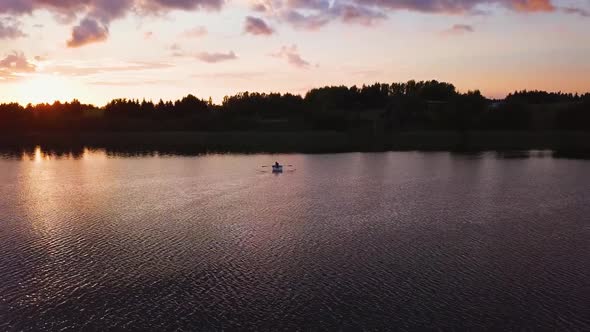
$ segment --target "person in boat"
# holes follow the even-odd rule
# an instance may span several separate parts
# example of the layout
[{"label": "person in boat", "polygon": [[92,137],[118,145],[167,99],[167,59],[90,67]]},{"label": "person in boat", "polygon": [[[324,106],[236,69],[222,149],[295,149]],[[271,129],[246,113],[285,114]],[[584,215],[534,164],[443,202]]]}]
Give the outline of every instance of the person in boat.
[{"label": "person in boat", "polygon": [[275,162],[274,167],[277,168],[281,165],[277,162]]}]

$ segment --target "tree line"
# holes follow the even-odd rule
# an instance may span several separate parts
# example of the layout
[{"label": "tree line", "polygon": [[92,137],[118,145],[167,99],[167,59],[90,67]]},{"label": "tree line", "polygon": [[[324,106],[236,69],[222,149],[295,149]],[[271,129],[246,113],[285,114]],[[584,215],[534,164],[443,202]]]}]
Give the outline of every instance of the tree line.
[{"label": "tree line", "polygon": [[478,91],[458,92],[454,85],[445,82],[412,80],[404,83],[377,83],[360,87],[330,86],[310,90],[303,96],[292,94],[245,92],[225,97],[220,105],[189,95],[177,101],[159,101],[127,99],[116,99],[101,107],[82,103],[77,100],[71,102],[22,106],[16,103],[0,104],[0,129],[4,132],[32,132],[51,131],[66,132],[89,131],[150,131],[183,130],[223,131],[232,130],[281,131],[326,130],[370,132],[378,127],[384,132],[410,130],[590,130],[590,93],[583,94],[557,93],[541,91],[515,91],[502,100],[489,100]]}]

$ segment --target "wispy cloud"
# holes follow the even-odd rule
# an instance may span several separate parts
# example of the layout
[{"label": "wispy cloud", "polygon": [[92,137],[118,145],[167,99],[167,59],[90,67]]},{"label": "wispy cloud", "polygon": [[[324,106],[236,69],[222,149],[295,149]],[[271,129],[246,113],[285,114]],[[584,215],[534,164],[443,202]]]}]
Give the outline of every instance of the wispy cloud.
[{"label": "wispy cloud", "polygon": [[394,10],[404,10],[431,13],[437,13],[456,14],[477,12],[477,7],[490,4],[497,4],[514,11],[521,12],[550,12],[556,9],[551,0],[454,0],[452,1],[444,0],[357,0],[355,2],[362,5]]},{"label": "wispy cloud", "polygon": [[356,0],[345,2],[331,2],[327,0],[287,0],[282,7],[271,2],[263,4],[257,4],[255,9],[265,13],[268,16],[289,24],[296,28],[308,30],[317,30],[331,22],[335,21],[339,21],[345,24],[357,24],[367,26],[371,26],[386,18],[387,16],[384,10],[374,4],[368,5],[360,3],[361,0]]},{"label": "wispy cloud", "polygon": [[475,30],[473,26],[465,24],[456,24],[454,25],[448,29],[445,30],[441,33],[444,35],[462,35],[468,33],[473,33]]},{"label": "wispy cloud", "polygon": [[28,72],[35,72],[36,66],[30,63],[23,53],[14,51],[12,54],[9,54],[2,59],[0,59],[0,69],[4,69],[13,72],[17,73]]},{"label": "wispy cloud", "polygon": [[247,16],[245,21],[244,28],[244,32],[254,35],[273,35],[274,31],[265,21],[257,17]]},{"label": "wispy cloud", "polygon": [[90,76],[104,73],[119,72],[130,72],[151,70],[164,69],[173,67],[175,66],[167,63],[151,62],[142,62],[136,61],[134,62],[125,62],[117,64],[107,65],[103,65],[88,63],[83,63],[65,64],[49,66],[43,69],[43,71],[67,76]]},{"label": "wispy cloud", "polygon": [[195,57],[201,61],[208,63],[216,63],[225,61],[234,60],[238,58],[234,52],[232,51],[231,51],[227,53],[214,53],[202,52],[195,55]]},{"label": "wispy cloud", "polygon": [[299,53],[296,45],[292,45],[290,46],[284,46],[277,52],[270,55],[274,57],[285,59],[289,64],[298,68],[310,68],[310,63],[302,58]]},{"label": "wispy cloud", "polygon": [[130,86],[151,85],[168,84],[178,82],[174,80],[137,80],[135,81],[99,81],[89,82],[89,84],[99,86]]},{"label": "wispy cloud", "polygon": [[265,72],[245,71],[247,72],[224,72],[204,73],[194,74],[190,76],[196,78],[215,79],[234,79],[247,80],[251,79],[255,77],[262,77],[268,74]]},{"label": "wispy cloud", "polygon": [[29,61],[22,52],[13,51],[13,53],[7,55],[3,58],[0,59],[0,83],[13,81],[21,79],[21,74],[35,72],[37,67]]},{"label": "wispy cloud", "polygon": [[171,51],[172,51],[172,56],[175,57],[182,57],[186,56],[185,52],[183,50],[181,45],[177,43],[174,43],[167,48]]},{"label": "wispy cloud", "polygon": [[582,9],[583,8],[569,7],[564,7],[560,9],[567,14],[574,14],[579,15],[583,17],[590,17],[590,10]]},{"label": "wispy cloud", "polygon": [[382,20],[386,18],[386,14],[361,6],[343,5],[335,8],[335,15],[339,16],[344,23],[354,23],[366,26],[371,26]]},{"label": "wispy cloud", "polygon": [[0,20],[0,40],[3,39],[14,39],[27,36],[20,28],[19,24],[18,23],[13,21],[14,20]]},{"label": "wispy cloud", "polygon": [[[436,15],[479,15],[492,5],[497,5],[516,12],[523,13],[553,12],[558,9],[551,0],[359,0],[341,1],[319,0],[262,0],[254,3],[251,9],[277,21],[285,22],[297,28],[309,30],[317,30],[332,22],[337,21],[347,24],[358,24],[366,26],[372,26],[387,18],[388,14],[398,11],[407,11],[418,12]],[[572,14],[584,14],[584,11],[574,9],[564,11]]]},{"label": "wispy cloud", "polygon": [[262,3],[256,3],[251,6],[251,10],[256,11],[254,12],[259,12],[261,13],[269,11],[269,9],[266,4]]},{"label": "wispy cloud", "polygon": [[200,38],[205,36],[208,34],[208,30],[203,26],[200,26],[184,31],[182,35],[185,37],[190,38]]},{"label": "wispy cloud", "polygon": [[305,15],[296,10],[290,10],[281,13],[280,20],[287,22],[296,28],[308,30],[317,30],[322,27],[328,24],[331,20],[330,16],[324,15],[323,13],[309,14]]}]

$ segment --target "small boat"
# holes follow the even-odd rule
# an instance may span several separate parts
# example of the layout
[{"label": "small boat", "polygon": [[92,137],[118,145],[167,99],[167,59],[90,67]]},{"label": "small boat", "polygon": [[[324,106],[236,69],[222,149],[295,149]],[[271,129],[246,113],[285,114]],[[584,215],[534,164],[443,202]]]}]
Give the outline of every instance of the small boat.
[{"label": "small boat", "polygon": [[272,172],[275,173],[282,173],[283,171],[283,165],[281,165],[277,163],[273,165],[272,166]]},{"label": "small boat", "polygon": [[264,168],[269,167],[272,169],[272,173],[279,174],[285,172],[283,171],[292,172],[296,169],[293,168],[293,165],[282,165],[277,162],[276,162],[272,165],[266,165],[260,166]]}]

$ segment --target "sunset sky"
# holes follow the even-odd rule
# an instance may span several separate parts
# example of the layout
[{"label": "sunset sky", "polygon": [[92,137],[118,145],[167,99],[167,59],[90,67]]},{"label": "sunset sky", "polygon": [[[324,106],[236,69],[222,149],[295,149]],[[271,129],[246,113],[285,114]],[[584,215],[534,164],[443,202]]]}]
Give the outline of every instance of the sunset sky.
[{"label": "sunset sky", "polygon": [[539,89],[574,92],[590,92],[590,0],[261,0],[0,0],[0,102],[34,103],[76,99],[101,105],[114,98],[175,99],[190,93],[205,99],[210,96],[219,103],[225,95],[246,91],[303,93],[310,88],[327,85],[361,85],[365,83],[434,79],[452,82],[462,91],[479,88],[488,97],[501,97],[516,89]]}]

